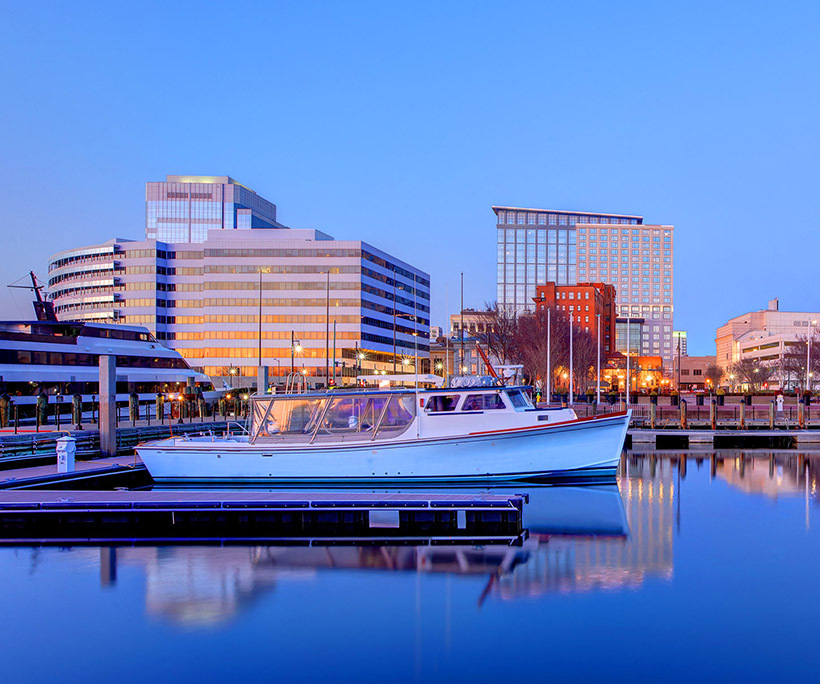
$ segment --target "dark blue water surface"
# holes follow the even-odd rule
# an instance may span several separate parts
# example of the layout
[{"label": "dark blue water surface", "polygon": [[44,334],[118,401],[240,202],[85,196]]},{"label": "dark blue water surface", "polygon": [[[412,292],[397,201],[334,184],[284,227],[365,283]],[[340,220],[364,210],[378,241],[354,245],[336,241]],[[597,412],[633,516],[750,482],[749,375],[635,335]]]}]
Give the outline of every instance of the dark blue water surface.
[{"label": "dark blue water surface", "polygon": [[815,681],[818,675],[817,626],[820,613],[820,519],[817,508],[817,461],[792,454],[718,453],[717,459],[665,454],[628,457],[617,487],[511,487],[532,494],[524,515],[529,537],[517,545],[409,546],[49,547],[0,549],[0,676],[4,682],[292,682],[717,681]]}]

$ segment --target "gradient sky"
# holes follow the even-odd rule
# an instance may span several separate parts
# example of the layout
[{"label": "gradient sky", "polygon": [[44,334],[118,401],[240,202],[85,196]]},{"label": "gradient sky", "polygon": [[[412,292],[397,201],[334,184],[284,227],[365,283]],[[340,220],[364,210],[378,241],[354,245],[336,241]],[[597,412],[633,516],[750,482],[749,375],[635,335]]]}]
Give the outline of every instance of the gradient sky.
[{"label": "gradient sky", "polygon": [[[639,214],[648,222],[676,225],[675,329],[688,329],[690,354],[714,354],[714,330],[730,316],[765,307],[768,299],[780,296],[782,310],[818,310],[816,216],[812,212],[818,190],[820,82],[820,2],[510,2],[384,3],[4,2],[0,36],[0,205],[2,285],[12,283],[32,269],[45,278],[49,254],[115,237],[144,237],[144,182],[175,174],[231,175],[278,205],[280,220],[289,226],[319,228],[340,239],[364,239],[432,273],[434,325],[445,321],[445,290],[452,311],[458,306],[459,271],[465,272],[467,306],[495,299],[495,204]],[[4,289],[0,296],[0,317],[31,317],[28,294]]]}]

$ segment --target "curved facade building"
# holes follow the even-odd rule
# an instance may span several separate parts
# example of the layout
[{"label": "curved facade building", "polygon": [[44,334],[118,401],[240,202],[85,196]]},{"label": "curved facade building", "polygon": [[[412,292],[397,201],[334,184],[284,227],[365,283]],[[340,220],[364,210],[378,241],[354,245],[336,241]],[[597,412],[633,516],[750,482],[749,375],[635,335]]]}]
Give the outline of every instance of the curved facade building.
[{"label": "curved facade building", "polygon": [[427,371],[429,352],[430,286],[428,274],[362,241],[339,241],[315,230],[210,229],[205,241],[193,243],[113,239],[101,244],[63,251],[50,257],[48,291],[59,320],[115,322],[144,326],[171,348],[179,350],[192,366],[217,379],[256,376],[259,360],[271,376],[282,378],[293,370],[322,378],[336,366],[337,377],[352,378],[358,368],[392,371],[395,366],[408,372],[417,364],[421,373]]}]

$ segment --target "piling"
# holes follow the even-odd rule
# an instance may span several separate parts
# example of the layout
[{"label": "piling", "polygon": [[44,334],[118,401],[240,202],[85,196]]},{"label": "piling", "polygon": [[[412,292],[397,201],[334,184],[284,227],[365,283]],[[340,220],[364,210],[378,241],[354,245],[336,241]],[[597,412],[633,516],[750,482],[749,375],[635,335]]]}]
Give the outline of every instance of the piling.
[{"label": "piling", "polygon": [[802,399],[798,402],[798,425],[800,429],[805,428],[805,405]]},{"label": "piling", "polygon": [[656,423],[657,405],[654,403],[650,403],[650,426],[652,430],[656,429]]},{"label": "piling", "polygon": [[116,425],[117,421],[116,400],[116,357],[112,355],[99,355],[99,382],[100,404],[99,409],[100,445],[100,452],[103,457],[113,457],[117,455],[117,444]]},{"label": "piling", "polygon": [[77,430],[83,430],[82,421],[82,397],[79,393],[75,393],[72,397],[72,403],[73,421]]},{"label": "piling", "polygon": [[740,429],[743,430],[746,428],[746,424],[745,413],[746,406],[745,402],[741,402],[739,406],[739,415]]},{"label": "piling", "polygon": [[769,409],[769,429],[772,430],[774,429],[775,421],[775,401],[771,399]]},{"label": "piling", "polygon": [[716,400],[712,399],[710,403],[710,424],[712,430],[716,430]]},{"label": "piling", "polygon": [[257,394],[261,396],[267,392],[268,382],[268,367],[259,365],[257,371]]},{"label": "piling", "polygon": [[680,423],[681,429],[687,429],[687,410],[686,412],[687,407],[686,400],[680,400]]}]

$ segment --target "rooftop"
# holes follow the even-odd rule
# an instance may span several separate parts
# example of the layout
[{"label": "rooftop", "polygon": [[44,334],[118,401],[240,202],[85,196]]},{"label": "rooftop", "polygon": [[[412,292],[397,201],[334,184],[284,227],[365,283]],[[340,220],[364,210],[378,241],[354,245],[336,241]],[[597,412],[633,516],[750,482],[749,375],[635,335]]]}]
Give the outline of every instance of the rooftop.
[{"label": "rooftop", "polygon": [[567,210],[558,210],[539,208],[533,208],[510,206],[492,206],[493,211],[497,213],[500,210],[508,210],[547,213],[563,214],[570,215],[597,216],[604,216],[622,218],[638,219],[643,220],[643,216],[637,215],[633,215],[619,214],[607,212],[595,212]]}]

